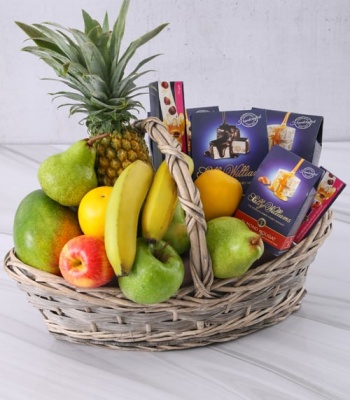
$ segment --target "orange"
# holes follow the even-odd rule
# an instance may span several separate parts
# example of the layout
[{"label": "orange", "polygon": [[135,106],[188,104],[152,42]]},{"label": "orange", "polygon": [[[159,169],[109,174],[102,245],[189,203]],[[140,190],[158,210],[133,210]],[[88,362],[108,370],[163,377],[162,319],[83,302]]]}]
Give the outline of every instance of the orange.
[{"label": "orange", "polygon": [[101,186],[93,189],[86,193],[82,199],[79,205],[78,212],[78,216],[79,222],[81,229],[85,235],[104,237],[105,224],[105,220],[106,210],[109,198],[112,191],[112,186]]},{"label": "orange", "polygon": [[235,178],[218,169],[210,169],[212,170],[207,170],[200,175],[194,182],[199,191],[205,217],[206,221],[223,216],[231,216],[234,214],[238,207],[242,198],[243,192],[241,183]]}]

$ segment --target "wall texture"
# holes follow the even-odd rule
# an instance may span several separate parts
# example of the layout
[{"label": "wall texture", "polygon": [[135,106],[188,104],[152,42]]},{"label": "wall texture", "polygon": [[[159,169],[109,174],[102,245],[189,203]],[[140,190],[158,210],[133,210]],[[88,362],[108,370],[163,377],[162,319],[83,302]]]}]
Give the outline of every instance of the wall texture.
[{"label": "wall texture", "polygon": [[[149,66],[155,70],[139,80],[139,84],[147,84],[156,79],[184,80],[186,106],[191,107],[217,105],[223,110],[248,109],[252,106],[285,110],[324,116],[324,141],[336,141],[349,139],[348,118],[350,99],[350,9],[348,0],[192,0],[133,0],[128,15],[125,43],[138,37],[146,31],[164,22],[171,23],[163,33],[136,53],[135,62],[151,54],[164,53]],[[63,89],[57,82],[40,79],[55,77],[53,73],[43,62],[20,50],[24,44],[25,36],[13,22],[17,20],[28,23],[54,21],[70,27],[82,28],[81,8],[85,10],[101,22],[107,10],[111,20],[116,17],[121,0],[106,0],[98,2],[94,0],[11,0],[0,0],[1,9],[0,26],[0,143],[68,143],[86,135],[85,127],[79,124],[79,117],[68,118],[68,108],[56,109],[60,103],[53,100],[47,93]],[[148,110],[148,95],[140,98]]]}]

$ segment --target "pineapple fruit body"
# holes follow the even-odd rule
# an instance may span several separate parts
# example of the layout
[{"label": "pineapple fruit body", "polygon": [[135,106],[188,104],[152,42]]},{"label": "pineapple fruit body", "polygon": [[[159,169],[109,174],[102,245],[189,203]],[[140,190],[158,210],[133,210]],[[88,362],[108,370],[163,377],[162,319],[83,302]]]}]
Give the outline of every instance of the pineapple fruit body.
[{"label": "pineapple fruit body", "polygon": [[95,142],[95,146],[97,151],[96,158],[96,165],[95,167],[99,185],[102,186],[113,186],[116,180],[124,169],[130,164],[137,160],[141,160],[151,165],[152,165],[152,161],[147,144],[145,140],[144,135],[129,128],[129,129],[122,132],[115,131],[100,139]]}]

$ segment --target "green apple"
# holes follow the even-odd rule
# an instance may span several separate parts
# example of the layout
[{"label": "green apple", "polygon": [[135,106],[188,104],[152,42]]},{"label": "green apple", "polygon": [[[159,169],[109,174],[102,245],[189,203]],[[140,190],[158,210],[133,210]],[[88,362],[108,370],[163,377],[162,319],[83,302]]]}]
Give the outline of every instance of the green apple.
[{"label": "green apple", "polygon": [[264,245],[260,235],[252,230],[240,219],[233,217],[224,216],[210,220],[207,224],[206,240],[209,253],[211,257],[214,276],[217,278],[231,278],[241,276],[250,268],[252,264],[262,256],[264,251]]},{"label": "green apple", "polygon": [[182,259],[174,249],[165,241],[149,242],[143,238],[137,239],[137,248],[134,263],[131,270],[128,275],[118,277],[119,286],[125,297],[137,303],[146,304],[150,304],[159,303],[167,300],[171,297],[176,294],[182,283],[184,278],[184,265]]},{"label": "green apple", "polygon": [[169,243],[177,252],[177,253],[181,255],[188,251],[190,247],[190,240],[187,232],[187,228],[185,220],[186,216],[184,211],[181,205],[180,201],[178,201],[172,219],[168,228],[163,238],[163,240]]}]

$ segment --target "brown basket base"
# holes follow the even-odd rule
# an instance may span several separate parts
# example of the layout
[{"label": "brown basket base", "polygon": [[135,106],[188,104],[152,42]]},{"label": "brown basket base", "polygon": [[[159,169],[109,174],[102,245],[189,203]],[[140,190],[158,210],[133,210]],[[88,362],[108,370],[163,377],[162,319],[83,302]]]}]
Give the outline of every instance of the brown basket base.
[{"label": "brown basket base", "polygon": [[4,269],[18,284],[21,290],[27,293],[29,302],[42,313],[48,330],[57,338],[75,343],[86,344],[115,349],[144,350],[152,351],[185,349],[233,340],[280,322],[293,312],[299,309],[305,290],[304,286],[309,265],[315,258],[317,251],[331,231],[332,214],[330,210],[306,239],[283,255],[252,268],[240,278],[220,280],[215,280],[211,288],[212,298],[196,297],[194,289],[192,285],[181,288],[177,294],[167,302],[147,306],[136,304],[124,298],[118,287],[108,287],[86,290],[79,289],[69,285],[63,278],[46,273],[25,265],[17,259],[13,250],[9,251],[4,260]]}]

